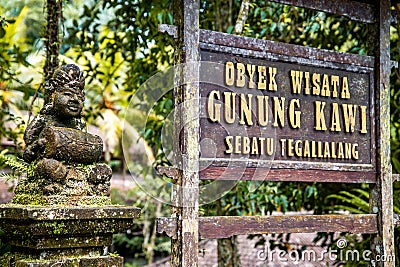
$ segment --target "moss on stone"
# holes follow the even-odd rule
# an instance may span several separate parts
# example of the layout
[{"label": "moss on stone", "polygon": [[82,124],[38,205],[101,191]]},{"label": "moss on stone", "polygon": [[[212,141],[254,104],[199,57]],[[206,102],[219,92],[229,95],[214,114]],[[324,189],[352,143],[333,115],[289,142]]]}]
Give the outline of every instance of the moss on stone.
[{"label": "moss on stone", "polygon": [[14,196],[12,200],[12,203],[16,204],[27,205],[43,206],[47,204],[47,202],[44,196],[43,195],[33,194],[27,194],[19,193]]}]

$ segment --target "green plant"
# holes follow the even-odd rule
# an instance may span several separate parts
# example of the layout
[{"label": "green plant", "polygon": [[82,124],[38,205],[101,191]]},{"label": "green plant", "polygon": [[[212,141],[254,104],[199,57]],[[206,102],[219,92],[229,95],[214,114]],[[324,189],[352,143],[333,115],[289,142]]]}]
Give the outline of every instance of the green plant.
[{"label": "green plant", "polygon": [[345,210],[357,214],[363,214],[369,212],[369,192],[361,188],[357,188],[350,191],[341,191],[337,194],[332,194],[327,197],[329,199],[335,199],[339,204],[335,204],[333,207],[334,210]]},{"label": "green plant", "polygon": [[0,154],[0,166],[7,166],[13,170],[13,174],[5,173],[0,173],[0,179],[5,179],[6,181],[14,179],[18,179],[21,175],[26,174],[28,178],[29,177],[34,177],[35,173],[35,162],[34,162],[30,164],[26,163],[24,160],[13,155],[7,155],[8,150],[3,150]]}]

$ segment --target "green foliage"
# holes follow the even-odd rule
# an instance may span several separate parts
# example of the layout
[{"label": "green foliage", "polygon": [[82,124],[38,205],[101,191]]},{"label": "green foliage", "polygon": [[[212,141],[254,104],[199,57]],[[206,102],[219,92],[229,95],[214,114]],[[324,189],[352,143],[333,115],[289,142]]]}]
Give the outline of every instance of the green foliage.
[{"label": "green foliage", "polygon": [[314,11],[275,3],[270,3],[266,5],[261,1],[253,1],[252,6],[247,24],[245,28],[244,35],[249,36],[254,36],[261,39],[266,39],[320,48],[353,53],[362,54],[366,54],[366,45],[362,41],[367,39],[368,30],[365,24],[354,22],[344,17],[331,15],[323,12]]},{"label": "green foliage", "polygon": [[[296,186],[281,182],[262,182],[257,186],[251,181],[239,181],[237,185],[225,195],[222,198],[220,202],[222,215],[250,216],[259,215],[263,216],[271,213],[275,211],[285,212],[288,211],[298,211],[306,208],[311,209],[316,206],[316,201],[318,198],[318,191],[315,184],[301,183],[296,184]],[[202,208],[207,215],[216,215],[214,204],[212,203]]]},{"label": "green foliage", "polygon": [[362,214],[369,213],[369,193],[365,189],[357,188],[350,191],[351,192],[345,191],[341,191],[337,194],[332,194],[328,196],[328,198],[337,200],[335,202],[341,204],[335,204],[332,209],[339,210],[345,210],[355,214]]},{"label": "green foliage", "polygon": [[10,180],[14,179],[18,179],[22,175],[26,174],[28,178],[30,177],[34,177],[35,175],[35,162],[34,162],[30,164],[26,163],[24,160],[19,158],[14,155],[7,155],[8,150],[4,150],[0,152],[0,166],[7,166],[13,170],[14,171],[12,175],[7,173],[0,173],[0,179]]},{"label": "green foliage", "polygon": [[[5,138],[14,142],[17,151],[22,145],[21,137],[24,130],[24,122],[22,118],[21,109],[27,109],[25,102],[29,96],[34,90],[26,83],[20,80],[19,76],[21,72],[19,68],[29,66],[27,59],[28,55],[31,53],[32,49],[27,43],[27,39],[24,33],[26,26],[24,21],[29,8],[22,8],[21,12],[16,17],[6,18],[0,17],[0,35],[2,35],[0,39],[0,139]],[[2,10],[2,6],[0,4],[0,14]]]},{"label": "green foliage", "polygon": [[[391,159],[394,173],[400,173],[400,74],[398,69],[393,68],[392,73],[390,77],[390,110],[391,114],[390,118],[391,122]],[[400,53],[399,49],[400,45],[400,40],[399,36],[400,28],[400,24],[397,24],[395,30],[392,26],[391,33],[391,37],[390,41],[391,49],[391,58],[395,61],[400,62]],[[397,195],[400,192],[400,191],[397,191]]]}]

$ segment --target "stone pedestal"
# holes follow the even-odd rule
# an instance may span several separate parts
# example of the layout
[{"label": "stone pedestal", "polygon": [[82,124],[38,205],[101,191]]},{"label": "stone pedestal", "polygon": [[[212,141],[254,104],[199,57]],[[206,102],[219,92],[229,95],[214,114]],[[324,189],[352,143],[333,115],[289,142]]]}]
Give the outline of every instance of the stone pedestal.
[{"label": "stone pedestal", "polygon": [[0,258],[0,266],[5,267],[48,267],[52,266],[85,267],[123,267],[123,257],[108,254],[107,248],[112,244],[112,234],[123,232],[135,225],[135,221],[140,215],[140,209],[131,207],[119,206],[77,207],[53,207],[27,206],[11,204],[0,205],[0,229],[4,231],[5,235],[1,237],[2,241],[11,245],[11,252]]}]

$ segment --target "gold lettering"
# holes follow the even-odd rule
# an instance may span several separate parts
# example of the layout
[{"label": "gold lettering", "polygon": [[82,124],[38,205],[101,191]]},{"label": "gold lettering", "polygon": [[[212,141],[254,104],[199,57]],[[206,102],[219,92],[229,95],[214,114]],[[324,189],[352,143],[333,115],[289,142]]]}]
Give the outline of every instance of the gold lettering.
[{"label": "gold lettering", "polygon": [[225,81],[226,85],[231,86],[234,84],[234,66],[232,62],[227,62],[225,66]]},{"label": "gold lettering", "polygon": [[347,77],[343,77],[342,81],[342,85],[341,98],[346,99],[350,99],[350,95],[348,81]]},{"label": "gold lettering", "polygon": [[284,127],[284,107],[285,99],[286,98],[282,97],[280,99],[277,97],[273,97],[274,103],[274,121],[273,125],[274,127],[278,127],[278,117],[279,119],[279,123],[281,127]]},{"label": "gold lettering", "polygon": [[352,149],[352,155],[355,160],[359,159],[358,158],[358,149],[357,151],[358,144],[353,144]]},{"label": "gold lettering", "polygon": [[361,115],[361,128],[360,132],[363,134],[366,134],[367,132],[367,122],[366,124],[367,118],[367,114],[366,109],[367,111],[367,106],[360,106],[361,112],[360,111]]},{"label": "gold lettering", "polygon": [[302,82],[303,72],[299,71],[297,71],[291,70],[292,86],[292,93],[295,94],[300,94],[301,92]]},{"label": "gold lettering", "polygon": [[243,137],[242,138],[242,148],[243,154],[249,154],[250,152],[250,141],[249,137],[245,136]]},{"label": "gold lettering", "polygon": [[321,158],[323,157],[322,144],[323,143],[319,141],[317,142],[318,146],[318,157]]},{"label": "gold lettering", "polygon": [[255,65],[247,64],[247,70],[249,74],[249,87],[250,89],[255,87],[255,84],[253,79],[255,71]]},{"label": "gold lettering", "polygon": [[220,92],[215,90],[214,90],[210,92],[208,99],[207,110],[209,119],[213,122],[220,122],[220,121],[221,113],[220,115],[221,104],[217,104],[213,102],[216,100],[219,100],[220,98]]},{"label": "gold lettering", "polygon": [[321,91],[321,96],[331,97],[330,96],[329,79],[329,76],[325,74],[323,76],[323,83]]},{"label": "gold lettering", "polygon": [[352,148],[351,143],[345,143],[345,158],[347,159],[351,159],[352,156],[351,151],[352,153]]},{"label": "gold lettering", "polygon": [[267,126],[269,121],[269,115],[268,117],[269,111],[269,106],[268,102],[269,100],[269,96],[263,96],[257,95],[258,105],[258,121],[261,126]]},{"label": "gold lettering", "polygon": [[270,68],[268,68],[269,70],[269,91],[277,91],[277,84],[275,78],[277,72],[277,68],[268,67]]},{"label": "gold lettering", "polygon": [[313,95],[320,95],[320,74],[316,73],[313,73],[312,77],[313,85],[314,85],[313,88]]},{"label": "gold lettering", "polygon": [[330,158],[331,156],[329,142],[324,142],[324,158]]},{"label": "gold lettering", "polygon": [[337,89],[339,85],[339,76],[333,75],[331,77],[331,83],[333,87],[332,96],[333,97],[338,97],[338,89]]},{"label": "gold lettering", "polygon": [[338,145],[338,150],[337,148],[338,154],[337,158],[339,159],[343,159],[344,157],[343,147],[343,143],[339,142]]},{"label": "gold lettering", "polygon": [[237,63],[236,67],[237,69],[237,73],[236,86],[239,87],[244,87],[245,85],[245,67],[243,63]]},{"label": "gold lettering", "polygon": [[265,90],[266,88],[266,82],[264,78],[265,78],[266,74],[266,67],[264,66],[258,66],[258,89],[261,90]]},{"label": "gold lettering", "polygon": [[305,84],[304,93],[307,95],[311,94],[310,93],[310,76],[309,72],[304,72]]},{"label": "gold lettering", "polygon": [[340,121],[339,112],[338,103],[332,103],[332,111],[331,126],[330,130],[333,131],[337,131],[337,132],[341,131]]},{"label": "gold lettering", "polygon": [[313,157],[317,157],[316,152],[316,150],[315,141],[311,141],[311,156]]},{"label": "gold lettering", "polygon": [[232,145],[233,136],[227,136],[226,138],[225,136],[225,141],[228,148],[225,152],[225,153],[230,154],[233,152]]},{"label": "gold lettering", "polygon": [[293,151],[294,147],[293,146],[293,139],[287,139],[288,146],[287,147],[287,152],[288,156],[292,157],[293,155],[294,157]]},{"label": "gold lettering", "polygon": [[281,149],[282,157],[286,156],[285,155],[285,151],[286,139],[280,139],[281,143]]},{"label": "gold lettering", "polygon": [[346,132],[354,132],[355,128],[355,122],[357,107],[357,105],[343,104],[342,105],[343,113],[344,117],[345,129]]},{"label": "gold lettering", "polygon": [[316,123],[315,130],[322,131],[328,130],[327,129],[325,121],[324,109],[326,102],[316,101],[315,102],[315,117]]},{"label": "gold lettering", "polygon": [[336,157],[336,153],[335,142],[331,142],[331,157],[335,159]]},{"label": "gold lettering", "polygon": [[300,119],[301,111],[298,111],[300,110],[295,111],[295,106],[298,108],[300,108],[300,100],[298,99],[293,99],[290,101],[289,108],[289,120],[292,128],[297,129],[295,128],[300,128]]},{"label": "gold lettering", "polygon": [[301,157],[302,157],[302,145],[301,147],[302,141],[300,140],[296,140],[295,145],[295,152],[296,156]]},{"label": "gold lettering", "polygon": [[[249,125],[253,125],[252,118],[252,112],[251,108],[252,98],[253,95],[252,94],[248,94],[248,101],[246,102],[244,94],[241,94],[240,111],[240,119],[239,123],[243,125],[245,124]],[[245,119],[246,117],[246,121],[245,123]]]},{"label": "gold lettering", "polygon": [[266,147],[267,145],[267,155],[271,156],[272,154],[273,156],[274,148],[274,139],[272,138],[267,138],[266,143],[267,143]]},{"label": "gold lettering", "polygon": [[265,138],[261,137],[259,137],[260,143],[260,153],[262,156],[265,152],[264,151],[264,142]]},{"label": "gold lettering", "polygon": [[241,152],[240,144],[241,136],[235,136],[235,152],[236,154],[240,154]]},{"label": "gold lettering", "polygon": [[225,108],[224,112],[225,116],[225,121],[230,124],[234,123],[235,119],[236,103],[236,93],[228,92],[224,92],[224,98]]},{"label": "gold lettering", "polygon": [[252,139],[252,145],[251,154],[253,155],[257,155],[258,153],[258,144],[257,139],[258,138],[254,137]]},{"label": "gold lettering", "polygon": [[309,141],[307,140],[304,141],[303,154],[304,152],[303,156],[306,157],[310,157],[310,148]]}]

